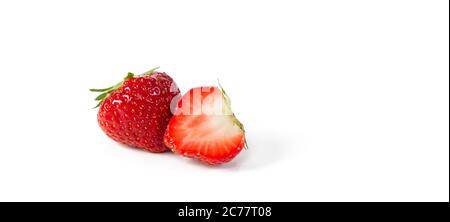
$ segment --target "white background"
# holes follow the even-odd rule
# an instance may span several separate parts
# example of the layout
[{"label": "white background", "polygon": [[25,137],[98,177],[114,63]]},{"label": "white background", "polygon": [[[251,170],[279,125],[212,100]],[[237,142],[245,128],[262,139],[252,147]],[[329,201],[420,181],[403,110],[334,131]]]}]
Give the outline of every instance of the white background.
[{"label": "white background", "polygon": [[[447,0],[419,1],[142,1],[10,1],[0,1],[0,139],[0,201],[449,201],[449,4]],[[154,154],[124,147],[106,137],[97,125],[94,95],[87,90],[93,87],[105,87],[120,81],[128,71],[141,73],[158,65],[173,77],[184,93],[191,87],[215,84],[218,77],[230,95],[235,113],[245,125],[250,149],[241,153],[233,162],[219,167],[208,167],[191,160],[170,154]]]}]

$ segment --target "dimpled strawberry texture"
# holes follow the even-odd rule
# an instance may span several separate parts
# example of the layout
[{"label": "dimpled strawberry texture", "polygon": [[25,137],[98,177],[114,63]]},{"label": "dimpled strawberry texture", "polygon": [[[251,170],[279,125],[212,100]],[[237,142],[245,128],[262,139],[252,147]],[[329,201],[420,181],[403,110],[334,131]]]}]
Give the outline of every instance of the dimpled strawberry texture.
[{"label": "dimpled strawberry texture", "polygon": [[163,138],[166,127],[172,115],[170,109],[170,105],[172,101],[180,92],[172,78],[165,73],[160,72],[156,72],[149,76],[136,77],[125,80],[122,86],[118,89],[110,94],[101,105],[98,114],[98,122],[103,131],[111,138],[120,143],[152,152],[164,152],[168,150],[163,143]]}]

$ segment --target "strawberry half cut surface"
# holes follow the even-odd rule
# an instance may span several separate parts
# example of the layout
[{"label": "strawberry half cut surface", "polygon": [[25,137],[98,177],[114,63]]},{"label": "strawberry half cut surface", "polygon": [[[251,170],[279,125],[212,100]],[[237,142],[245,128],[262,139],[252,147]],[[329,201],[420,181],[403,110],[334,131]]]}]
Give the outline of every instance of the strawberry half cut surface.
[{"label": "strawberry half cut surface", "polygon": [[164,139],[165,144],[174,152],[187,157],[195,158],[203,162],[213,165],[225,163],[233,159],[246,145],[245,132],[242,123],[236,118],[231,109],[229,96],[225,93],[222,87],[200,87],[189,90],[178,102],[177,109],[170,121],[165,134]]}]

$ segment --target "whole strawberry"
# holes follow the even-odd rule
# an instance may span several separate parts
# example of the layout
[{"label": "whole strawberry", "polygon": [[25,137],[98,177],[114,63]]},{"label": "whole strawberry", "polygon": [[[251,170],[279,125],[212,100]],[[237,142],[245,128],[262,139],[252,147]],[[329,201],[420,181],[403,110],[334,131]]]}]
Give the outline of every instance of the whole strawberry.
[{"label": "whole strawberry", "polygon": [[109,137],[118,142],[134,147],[140,148],[152,152],[163,152],[167,150],[163,141],[163,137],[168,123],[172,115],[170,105],[172,101],[180,92],[173,79],[167,73],[154,71],[158,68],[155,68],[143,74],[135,76],[133,73],[128,73],[124,80],[113,86],[105,89],[90,89],[90,91],[102,93],[95,99],[99,102],[97,106],[100,106],[97,118],[101,128]]}]

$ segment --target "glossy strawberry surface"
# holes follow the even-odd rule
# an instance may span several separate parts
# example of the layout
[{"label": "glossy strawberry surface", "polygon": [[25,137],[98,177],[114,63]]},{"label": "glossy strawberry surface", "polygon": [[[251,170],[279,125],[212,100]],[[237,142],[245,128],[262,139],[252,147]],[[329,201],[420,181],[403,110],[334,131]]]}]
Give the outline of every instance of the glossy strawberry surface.
[{"label": "glossy strawberry surface", "polygon": [[111,138],[116,141],[130,146],[147,150],[153,152],[163,152],[167,150],[163,142],[163,138],[166,127],[172,115],[170,109],[170,105],[173,99],[179,94],[179,90],[172,78],[163,72],[152,72],[152,73],[125,79],[122,84],[107,95],[101,102],[97,118],[101,129]]}]

